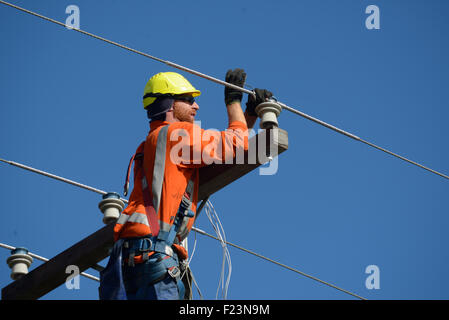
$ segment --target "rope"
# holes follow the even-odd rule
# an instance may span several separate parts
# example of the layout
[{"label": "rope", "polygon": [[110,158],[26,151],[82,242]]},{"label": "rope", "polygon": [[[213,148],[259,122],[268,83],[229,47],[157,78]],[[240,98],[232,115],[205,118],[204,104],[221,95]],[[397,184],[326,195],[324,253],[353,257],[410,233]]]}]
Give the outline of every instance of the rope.
[{"label": "rope", "polygon": [[[227,82],[218,79],[183,66],[148,54],[118,43],[96,35],[80,29],[71,28],[80,33],[107,43],[118,47],[154,60],[175,68],[225,86],[233,88],[240,91],[255,96],[254,92]],[[330,124],[299,111],[280,102],[277,102],[282,108],[330,129],[338,133],[342,134],[355,140],[361,142],[409,163],[417,166],[430,172],[438,175],[449,180],[449,176],[429,168],[418,163],[407,159],[394,153],[366,141],[353,134],[338,128]],[[15,5],[2,0],[0,0],[0,3],[37,17],[64,27],[67,26],[63,23],[58,21],[21,7]]]},{"label": "rope", "polygon": [[[29,252],[28,251],[28,255],[38,260],[45,261],[43,262],[47,262],[50,260],[48,259],[33,253]],[[100,282],[100,279],[92,275],[83,272],[79,274],[87,278]],[[0,247],[2,247],[9,250],[13,250],[17,248],[6,244],[2,243],[0,243]]]},{"label": "rope", "polygon": [[[366,300],[366,299],[355,294],[324,281],[295,269],[288,266],[265,257],[249,250],[226,241],[222,241],[229,245],[239,249],[253,255],[276,264],[282,267],[295,272],[302,275],[343,292],[351,295],[360,299]],[[41,170],[38,170],[34,168],[20,164],[16,162],[0,159],[0,161],[34,172],[68,183],[71,181],[70,184],[77,186],[82,186],[86,189],[91,191],[95,190],[101,194],[106,194],[107,192],[94,188],[75,182],[71,180],[54,175]],[[209,234],[202,230],[192,226],[192,230],[221,242],[221,240]],[[128,204],[128,200],[124,199],[120,199],[124,202]]]}]

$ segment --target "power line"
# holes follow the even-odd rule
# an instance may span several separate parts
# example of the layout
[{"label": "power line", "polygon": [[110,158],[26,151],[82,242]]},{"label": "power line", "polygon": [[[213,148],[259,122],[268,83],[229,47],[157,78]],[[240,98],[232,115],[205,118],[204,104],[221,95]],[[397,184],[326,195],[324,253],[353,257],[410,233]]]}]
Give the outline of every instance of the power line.
[{"label": "power line", "polygon": [[[169,66],[209,80],[218,84],[233,88],[240,91],[251,95],[255,95],[254,92],[246,89],[210,76],[205,74],[183,66],[148,54],[121,44],[80,29],[72,28],[75,31],[121,48],[165,64]],[[376,145],[360,138],[360,137],[320,120],[305,113],[288,106],[281,102],[277,102],[282,108],[293,113],[301,116],[316,123],[334,131],[386,153],[409,163],[417,166],[430,172],[438,175],[449,180],[449,176],[427,167]],[[0,0],[1,3],[21,11],[61,26],[66,27],[64,23],[58,21],[21,7],[15,5],[2,0]]]},{"label": "power line", "polygon": [[[254,95],[254,92],[245,89],[235,85],[210,76],[174,63],[166,60],[161,59],[143,52],[110,40],[80,29],[73,28],[71,29],[83,34],[105,42],[116,46],[121,48],[154,60],[160,62],[177,69],[182,70],[195,75],[214,82],[223,85],[242,91],[248,94]],[[0,0],[0,4],[1,3],[16,9],[35,16],[45,20],[56,24],[61,26],[66,27],[66,24],[21,7],[15,5],[4,1]]]},{"label": "power line", "polygon": [[12,161],[7,160],[3,159],[0,158],[0,161],[20,168],[33,172],[52,178],[69,184],[95,192],[104,195],[107,193],[105,192],[97,189],[65,178],[56,175],[40,170]]},{"label": "power line", "polygon": [[[45,261],[43,262],[47,262],[50,260],[46,258],[30,252],[27,253],[27,254],[32,257],[38,260]],[[84,272],[81,272],[80,275],[81,275],[92,280],[98,281],[99,283],[100,279],[99,278]],[[3,243],[0,243],[0,247],[2,247],[9,250],[13,250],[17,248]]]},{"label": "power line", "polygon": [[[329,283],[312,276],[271,259],[239,246],[229,242],[221,240],[209,234],[202,230],[192,226],[192,230],[201,234],[205,235],[218,241],[222,242],[251,254],[268,261],[277,264],[277,265],[302,275],[343,292],[358,298],[360,299],[367,300],[362,297],[351,292]],[[24,169],[61,181],[67,183],[83,188],[90,191],[96,192],[102,194],[107,194],[107,192],[64,178],[59,176],[18,163],[13,161],[5,160],[0,158],[0,161]],[[124,199],[120,199],[126,203],[128,203],[128,200]],[[203,208],[202,202],[199,208]]]},{"label": "power line", "polygon": [[[368,300],[358,295],[327,282],[315,277],[298,270],[276,261],[259,254],[227,241],[224,241],[226,244],[248,253],[270,262],[289,270],[304,276],[328,286],[338,290],[362,300]],[[214,239],[218,241],[222,241],[216,237],[211,235],[200,229],[196,228],[194,231]]]}]

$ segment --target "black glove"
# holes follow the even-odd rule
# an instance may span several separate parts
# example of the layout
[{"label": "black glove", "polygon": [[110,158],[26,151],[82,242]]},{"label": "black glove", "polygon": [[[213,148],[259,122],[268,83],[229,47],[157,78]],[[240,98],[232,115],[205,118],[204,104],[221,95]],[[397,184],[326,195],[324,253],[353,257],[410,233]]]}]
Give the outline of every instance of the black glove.
[{"label": "black glove", "polygon": [[257,116],[257,112],[256,114],[255,109],[260,103],[262,103],[266,101],[274,95],[269,91],[265,89],[261,89],[255,88],[254,91],[256,95],[256,98],[252,95],[248,95],[248,100],[246,104],[247,108],[246,109],[247,114],[251,116]]},{"label": "black glove", "polygon": [[[229,70],[227,71],[225,81],[232,84],[236,85],[240,87],[243,87],[246,79],[246,74],[244,70],[242,69],[237,69],[233,70]],[[226,106],[232,103],[233,102],[241,102],[243,94],[241,91],[226,86],[224,93]]]}]

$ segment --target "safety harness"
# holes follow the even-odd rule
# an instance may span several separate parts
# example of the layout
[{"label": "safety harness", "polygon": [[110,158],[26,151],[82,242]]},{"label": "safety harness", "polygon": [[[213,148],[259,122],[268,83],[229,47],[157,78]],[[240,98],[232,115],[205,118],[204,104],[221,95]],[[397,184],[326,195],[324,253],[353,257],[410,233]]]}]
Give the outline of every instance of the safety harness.
[{"label": "safety harness", "polygon": [[[168,124],[160,129],[157,140],[153,173],[152,190],[152,198],[144,168],[144,152],[145,142],[142,142],[131,159],[128,167],[124,190],[124,195],[128,192],[131,167],[133,163],[135,167],[134,174],[135,183],[140,177],[142,185],[142,189],[145,211],[151,233],[145,237],[121,239],[115,243],[110,259],[103,275],[105,284],[103,288],[108,286],[107,280],[104,276],[110,264],[110,270],[116,273],[119,268],[111,266],[119,261],[128,268],[133,267],[138,263],[148,264],[148,271],[144,273],[144,279],[136,296],[138,300],[143,297],[146,287],[165,278],[167,273],[176,281],[180,299],[184,297],[185,289],[180,277],[179,258],[186,259],[186,251],[177,243],[185,231],[189,219],[195,216],[191,209],[194,189],[194,183],[193,178],[189,180],[173,223],[172,225],[160,221],[157,214],[159,210],[164,177]],[[116,274],[109,277],[123,286],[123,277]],[[120,292],[123,297],[123,289],[117,289],[113,292]],[[102,294],[100,284],[100,300]],[[121,250],[115,246],[121,246]],[[174,253],[172,246],[176,249]],[[114,299],[122,299],[118,297]]]}]

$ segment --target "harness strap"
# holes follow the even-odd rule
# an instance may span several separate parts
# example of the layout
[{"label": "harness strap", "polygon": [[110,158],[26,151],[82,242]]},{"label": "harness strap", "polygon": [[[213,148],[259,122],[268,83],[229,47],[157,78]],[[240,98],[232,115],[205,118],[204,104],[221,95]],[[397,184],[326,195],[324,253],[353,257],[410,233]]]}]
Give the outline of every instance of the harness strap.
[{"label": "harness strap", "polygon": [[[136,256],[134,256],[134,264],[138,264],[146,262],[155,252],[154,251],[152,252],[146,252],[140,255]],[[129,255],[128,258],[123,259],[124,263],[130,265],[128,264],[129,260]]]},{"label": "harness strap", "polygon": [[181,216],[177,230],[177,239],[178,243],[182,241],[186,236],[188,232],[187,227],[189,220],[194,217],[194,212],[191,210],[194,190],[194,181],[195,175],[189,181],[185,192],[182,198],[179,209],[179,213]]},{"label": "harness strap", "polygon": [[162,189],[165,168],[166,148],[167,135],[168,129],[168,125],[167,125],[160,129],[158,136],[153,171],[152,192],[153,190],[153,203],[156,213],[159,211]]},{"label": "harness strap", "polygon": [[144,142],[142,146],[142,156],[136,157],[136,171],[142,173],[142,190],[145,210],[152,235],[158,235],[160,232],[159,220],[157,214],[159,210],[165,167],[166,144],[168,124],[160,129],[158,134],[155,158],[153,171],[152,192],[152,198],[150,195],[149,185],[147,181],[143,163]]},{"label": "harness strap", "polygon": [[162,190],[162,186],[164,178],[165,165],[166,145],[168,128],[168,124],[160,129],[158,134],[153,172],[152,191],[152,197],[150,194],[149,185],[147,181],[143,162],[145,141],[140,144],[135,153],[131,158],[128,166],[125,180],[124,191],[125,197],[128,193],[129,187],[129,179],[132,165],[135,161],[134,181],[137,181],[137,178],[140,174],[141,180],[145,212],[152,235],[158,235],[160,228],[158,216],[157,214],[159,210]]},{"label": "harness strap", "polygon": [[[123,193],[125,197],[126,196],[128,195],[129,187],[129,179],[132,165],[136,156],[138,153],[136,152],[131,158],[128,166],[126,176],[125,178],[124,191]],[[137,150],[143,148],[144,142],[142,142],[139,146]]]}]

